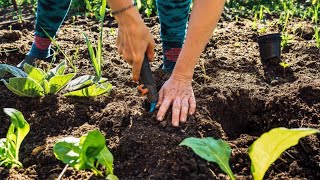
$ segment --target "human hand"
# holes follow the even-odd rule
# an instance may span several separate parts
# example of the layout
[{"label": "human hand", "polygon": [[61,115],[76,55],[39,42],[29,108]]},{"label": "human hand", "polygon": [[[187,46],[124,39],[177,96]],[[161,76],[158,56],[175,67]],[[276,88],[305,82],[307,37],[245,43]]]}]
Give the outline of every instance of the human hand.
[{"label": "human hand", "polygon": [[116,18],[119,24],[118,29],[118,34],[116,44],[118,48],[118,52],[122,55],[123,59],[127,62],[132,66],[133,78],[134,81],[138,81],[139,79],[142,64],[145,54],[147,55],[150,60],[154,60],[154,52],[155,42],[152,35],[147,27],[144,23],[139,14],[137,15],[133,12],[128,11],[120,15]]},{"label": "human hand", "polygon": [[180,122],[182,123],[186,122],[186,121],[188,114],[192,116],[195,112],[196,108],[196,103],[193,90],[191,83],[191,80],[182,78],[176,78],[171,76],[168,81],[166,81],[159,92],[159,99],[157,105],[158,108],[159,106],[159,110],[157,114],[157,120],[162,121],[167,111],[172,104],[172,125],[178,127]]}]

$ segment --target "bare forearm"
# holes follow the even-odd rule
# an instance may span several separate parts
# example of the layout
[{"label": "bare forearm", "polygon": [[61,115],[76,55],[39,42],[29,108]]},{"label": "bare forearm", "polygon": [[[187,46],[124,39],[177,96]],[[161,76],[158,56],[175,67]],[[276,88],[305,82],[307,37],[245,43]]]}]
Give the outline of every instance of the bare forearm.
[{"label": "bare forearm", "polygon": [[195,66],[211,35],[218,22],[222,12],[224,6],[225,0],[197,0],[194,2],[193,9],[191,15],[186,39],[185,44],[181,52],[175,68],[173,72],[172,77],[177,78],[183,77],[191,80],[193,76]]}]

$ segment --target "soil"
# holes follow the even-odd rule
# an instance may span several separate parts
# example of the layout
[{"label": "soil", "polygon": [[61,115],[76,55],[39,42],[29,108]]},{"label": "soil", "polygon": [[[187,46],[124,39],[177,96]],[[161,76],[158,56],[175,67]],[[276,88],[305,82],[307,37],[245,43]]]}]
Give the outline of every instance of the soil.
[{"label": "soil", "polygon": [[[252,30],[250,20],[240,18],[238,22],[230,21],[224,16],[219,23],[195,69],[193,85],[197,104],[196,114],[189,117],[187,122],[178,128],[172,127],[170,121],[171,113],[169,112],[164,122],[156,122],[155,113],[147,113],[143,107],[145,97],[140,96],[132,79],[130,66],[123,61],[117,52],[115,44],[116,34],[116,24],[112,18],[108,17],[105,23],[104,56],[103,76],[108,78],[114,87],[110,95],[93,98],[66,98],[61,93],[40,98],[25,98],[16,96],[0,83],[0,108],[11,107],[21,111],[30,124],[31,131],[22,144],[20,156],[24,169],[10,169],[0,168],[0,179],[56,179],[66,165],[55,158],[51,148],[58,139],[68,136],[78,137],[94,129],[100,129],[106,137],[110,149],[114,156],[115,174],[121,179],[229,179],[214,163],[209,163],[195,155],[189,148],[177,146],[183,139],[189,137],[208,137],[221,138],[231,144],[232,152],[230,163],[237,179],[252,179],[250,171],[250,161],[247,148],[262,134],[276,127],[298,128],[305,127],[320,129],[320,50],[316,48],[314,40],[304,39],[300,30],[282,53],[282,59],[291,65],[286,69],[268,62],[261,62],[257,41],[258,32]],[[320,179],[320,150],[319,135],[311,135],[299,141],[298,145],[289,149],[270,167],[265,176],[266,179],[306,179],[315,180]],[[75,62],[79,69],[79,75],[94,74],[81,30],[86,31],[92,41],[98,36],[98,23],[94,20],[78,17],[75,21],[70,20],[65,22],[58,34],[57,41],[65,53],[73,57],[78,48],[78,57]],[[0,25],[0,63],[16,65],[22,60],[32,44],[34,19],[11,23],[12,30],[8,30],[8,25]],[[151,63],[152,69],[156,72],[161,63],[161,40],[159,34],[159,20],[154,17],[144,19],[155,37],[157,57],[155,61]],[[69,167],[62,179],[104,179],[94,176],[90,171],[77,171]],[[1,111],[0,137],[4,137],[10,122],[7,116]],[[164,78],[155,73],[160,88]],[[57,53],[58,62],[64,58],[61,53]],[[310,26],[310,22],[301,22]]]}]

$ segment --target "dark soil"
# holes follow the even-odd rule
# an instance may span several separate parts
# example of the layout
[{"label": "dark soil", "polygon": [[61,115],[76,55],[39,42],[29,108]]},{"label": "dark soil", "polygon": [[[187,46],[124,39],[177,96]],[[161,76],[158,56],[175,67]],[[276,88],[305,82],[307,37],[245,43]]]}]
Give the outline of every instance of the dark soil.
[{"label": "dark soil", "polygon": [[[0,87],[0,108],[11,107],[20,110],[31,125],[31,130],[22,146],[20,159],[24,165],[24,169],[10,169],[0,168],[0,179],[56,179],[65,165],[56,159],[51,149],[58,139],[68,136],[78,137],[94,129],[100,129],[108,140],[108,145],[115,158],[115,174],[121,179],[225,179],[229,178],[213,163],[209,163],[195,155],[189,148],[177,146],[185,137],[212,137],[225,139],[232,146],[231,167],[238,179],[252,179],[250,171],[250,160],[247,152],[250,145],[263,133],[275,127],[297,128],[301,127],[320,128],[320,51],[315,46],[314,40],[305,40],[297,34],[294,39],[283,52],[282,59],[292,65],[286,69],[260,60],[257,41],[258,33],[251,30],[251,21],[241,18],[239,22],[231,22],[223,18],[219,24],[196,67],[193,85],[197,103],[197,111],[194,116],[189,117],[188,121],[179,128],[172,127],[170,123],[170,112],[164,122],[157,122],[154,114],[147,113],[143,107],[144,97],[140,97],[131,78],[131,69],[118,55],[115,44],[116,34],[114,21],[109,18],[105,23],[104,54],[105,62],[103,74],[115,86],[110,96],[93,98],[65,98],[61,93],[41,98],[24,98],[14,95],[1,82]],[[300,140],[298,145],[287,150],[269,169],[266,174],[265,179],[306,179],[315,180],[320,179],[320,149],[319,136],[313,135]],[[98,34],[98,23],[92,20],[79,18],[74,21],[66,21],[57,35],[57,41],[65,52],[72,57],[78,48],[79,56],[75,63],[79,68],[79,75],[94,74],[80,29],[86,31],[93,41]],[[12,23],[12,31],[8,30],[7,25],[0,25],[0,63],[17,65],[31,46],[33,38],[33,20],[20,23],[16,22]],[[155,36],[157,56],[156,61],[151,64],[154,71],[161,65],[161,45],[158,18],[144,19]],[[76,171],[69,167],[64,175],[64,179],[100,179],[88,171]],[[0,114],[0,137],[4,137],[10,122],[1,109]],[[57,59],[63,60],[62,54],[58,53]],[[162,79],[156,73],[157,79]]]}]

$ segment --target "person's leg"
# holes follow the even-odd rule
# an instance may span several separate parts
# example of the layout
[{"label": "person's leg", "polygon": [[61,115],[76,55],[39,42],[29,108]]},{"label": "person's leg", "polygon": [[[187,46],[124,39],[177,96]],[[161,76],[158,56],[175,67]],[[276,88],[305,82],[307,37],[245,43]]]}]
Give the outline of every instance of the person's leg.
[{"label": "person's leg", "polygon": [[56,34],[67,14],[72,0],[38,0],[38,4],[36,18],[36,22],[34,40],[31,48],[27,55],[25,60],[21,62],[18,66],[24,67],[22,66],[26,63],[30,64],[37,58],[47,58],[52,55],[50,52],[51,41],[48,37],[45,32],[53,38]]},{"label": "person's leg", "polygon": [[162,69],[169,72],[172,72],[179,55],[185,39],[186,29],[190,10],[191,0],[157,0],[157,7],[160,20],[161,30],[160,35],[163,42],[163,55],[164,53],[163,61],[163,65]]}]

